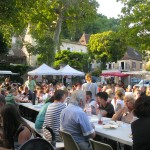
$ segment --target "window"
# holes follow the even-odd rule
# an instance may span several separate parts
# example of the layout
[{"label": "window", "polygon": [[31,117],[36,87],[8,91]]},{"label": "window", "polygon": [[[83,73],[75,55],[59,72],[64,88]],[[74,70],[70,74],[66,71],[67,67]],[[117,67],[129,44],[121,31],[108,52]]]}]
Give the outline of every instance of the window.
[{"label": "window", "polygon": [[111,64],[109,64],[108,68],[111,69]]},{"label": "window", "polygon": [[142,69],[142,65],[144,64],[140,63],[140,69]]},{"label": "window", "polygon": [[125,69],[125,65],[124,62],[121,62],[121,69],[124,70]]},{"label": "window", "polygon": [[136,67],[136,62],[132,62],[132,68],[135,69]]}]

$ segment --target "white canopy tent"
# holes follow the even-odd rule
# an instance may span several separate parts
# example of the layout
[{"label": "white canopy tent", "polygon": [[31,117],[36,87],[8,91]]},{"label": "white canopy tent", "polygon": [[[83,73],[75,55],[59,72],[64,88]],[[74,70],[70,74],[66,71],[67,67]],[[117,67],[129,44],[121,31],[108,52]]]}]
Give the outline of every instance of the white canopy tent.
[{"label": "white canopy tent", "polygon": [[59,75],[65,75],[63,76],[67,75],[80,76],[84,76],[85,74],[85,73],[77,70],[73,68],[68,65],[66,65],[66,66],[58,70]]},{"label": "white canopy tent", "polygon": [[45,64],[43,64],[36,69],[32,71],[28,72],[28,75],[58,75],[58,71],[52,68]]}]

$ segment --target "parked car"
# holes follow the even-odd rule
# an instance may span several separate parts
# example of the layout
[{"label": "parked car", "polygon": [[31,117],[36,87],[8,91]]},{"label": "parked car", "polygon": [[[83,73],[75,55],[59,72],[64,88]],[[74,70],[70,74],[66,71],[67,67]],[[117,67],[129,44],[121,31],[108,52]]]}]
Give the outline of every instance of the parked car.
[{"label": "parked car", "polygon": [[131,86],[135,86],[134,85],[139,83],[141,80],[140,78],[134,78],[136,77],[132,78],[131,79]]},{"label": "parked car", "polygon": [[141,80],[138,84],[133,85],[136,87],[140,87],[145,86],[147,87],[150,86],[150,80],[144,79],[145,80]]}]

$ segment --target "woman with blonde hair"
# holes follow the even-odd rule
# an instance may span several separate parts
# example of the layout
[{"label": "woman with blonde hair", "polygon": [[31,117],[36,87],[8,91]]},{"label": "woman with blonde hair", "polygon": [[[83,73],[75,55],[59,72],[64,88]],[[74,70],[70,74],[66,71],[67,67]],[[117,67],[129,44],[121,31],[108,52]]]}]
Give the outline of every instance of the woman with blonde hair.
[{"label": "woman with blonde hair", "polygon": [[115,93],[116,101],[115,110],[116,112],[122,108],[124,107],[124,103],[123,99],[124,95],[122,91],[121,90],[117,90]]},{"label": "woman with blonde hair", "polygon": [[135,101],[134,95],[132,94],[127,94],[129,95],[125,95],[124,100],[124,102],[125,106],[118,111],[113,115],[112,119],[116,121],[116,120],[120,120],[126,123],[131,123],[133,121],[134,117],[133,113]]}]

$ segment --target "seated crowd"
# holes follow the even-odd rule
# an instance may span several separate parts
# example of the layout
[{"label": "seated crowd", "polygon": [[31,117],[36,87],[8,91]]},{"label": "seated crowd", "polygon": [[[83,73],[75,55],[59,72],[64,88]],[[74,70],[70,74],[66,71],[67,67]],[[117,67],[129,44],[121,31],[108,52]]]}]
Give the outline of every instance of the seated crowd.
[{"label": "seated crowd", "polygon": [[[16,149],[26,141],[30,139],[35,137],[34,133],[30,127],[22,118],[19,112],[19,108],[17,103],[25,102],[29,103],[33,102],[33,99],[38,101],[38,103],[44,103],[44,104],[37,116],[35,122],[35,128],[38,130],[42,130],[45,137],[48,141],[51,141],[51,136],[46,127],[49,126],[54,132],[56,136],[56,141],[58,142],[62,141],[62,140],[59,134],[59,130],[63,130],[69,132],[81,150],[92,150],[89,140],[91,138],[95,138],[96,132],[95,134],[94,125],[90,123],[88,116],[95,115],[110,118],[115,121],[121,121],[126,123],[131,124],[131,126],[133,137],[133,147],[135,150],[139,150],[141,149],[146,150],[150,149],[149,143],[149,139],[150,111],[150,86],[146,89],[145,87],[137,88],[133,88],[132,89],[130,85],[126,90],[118,85],[114,86],[109,85],[99,86],[95,83],[92,83],[92,79],[90,74],[87,74],[85,78],[87,82],[82,84],[79,82],[77,83],[70,89],[66,87],[61,83],[56,85],[44,83],[39,86],[37,86],[34,80],[29,76],[27,80],[24,85],[18,87],[14,87],[10,84],[8,79],[1,85],[0,90],[0,150]],[[145,126],[142,128],[143,124]]]}]

